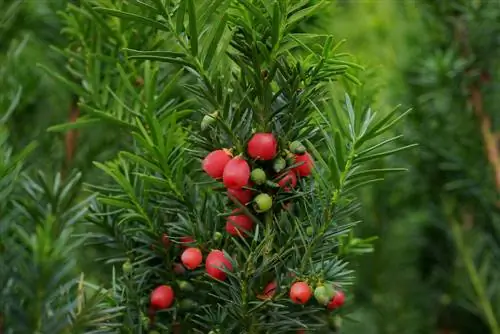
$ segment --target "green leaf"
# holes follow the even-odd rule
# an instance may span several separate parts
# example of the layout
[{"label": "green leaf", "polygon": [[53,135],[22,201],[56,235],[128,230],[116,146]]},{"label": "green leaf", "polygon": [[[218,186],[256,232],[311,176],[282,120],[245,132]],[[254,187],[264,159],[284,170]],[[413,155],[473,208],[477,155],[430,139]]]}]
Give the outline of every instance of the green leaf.
[{"label": "green leaf", "polygon": [[175,26],[176,31],[175,31],[177,35],[180,35],[184,30],[184,18],[186,9],[186,5],[187,1],[183,0],[181,2],[180,0],[179,6],[177,10],[176,17],[176,28]]},{"label": "green leaf", "polygon": [[122,50],[125,51],[131,54],[131,56],[135,55],[156,56],[162,57],[181,58],[185,58],[186,54],[181,52],[165,51],[154,51],[156,50],[150,51],[145,51],[126,48]]},{"label": "green leaf", "polygon": [[208,69],[211,63],[221,39],[222,36],[225,30],[227,22],[227,16],[228,15],[224,14],[219,21],[212,37],[211,42],[207,50],[206,55],[204,61],[204,69]]},{"label": "green leaf", "polygon": [[187,0],[188,6],[189,28],[189,35],[190,33],[189,39],[191,47],[191,53],[195,58],[198,54],[198,34],[197,30],[196,11],[194,0]]},{"label": "green leaf", "polygon": [[418,144],[412,144],[405,146],[391,150],[386,151],[369,155],[365,155],[365,156],[361,155],[353,160],[356,163],[360,163],[372,160],[381,158],[387,156],[392,155],[396,153],[410,149],[414,147],[418,146]]},{"label": "green leaf", "polygon": [[130,59],[144,60],[155,61],[164,62],[174,64],[180,64],[180,65],[189,67],[194,68],[194,66],[190,63],[185,60],[178,58],[166,57],[150,55],[135,55],[127,57]]},{"label": "green leaf", "polygon": [[121,127],[126,128],[133,130],[136,130],[136,126],[127,122],[124,121],[108,113],[100,111],[91,107],[87,105],[80,105],[81,109],[102,120],[105,121],[112,123]]},{"label": "green leaf", "polygon": [[404,172],[409,171],[405,168],[384,168],[380,169],[375,169],[365,170],[349,175],[348,178],[352,180],[352,179],[366,176],[371,175],[376,175],[401,172]]},{"label": "green leaf", "polygon": [[82,116],[84,117],[79,117],[76,121],[72,122],[69,122],[52,126],[47,129],[48,132],[64,132],[68,130],[75,129],[84,128],[82,127],[90,126],[101,123],[101,120],[96,118],[90,118],[86,116]]},{"label": "green leaf", "polygon": [[104,13],[112,16],[140,23],[164,31],[170,31],[169,27],[159,22],[160,21],[153,20],[143,16],[135,14],[107,8],[101,7],[97,7],[94,9],[98,12]]},{"label": "green leaf", "polygon": [[320,0],[316,5],[310,6],[304,8],[296,12],[289,17],[287,21],[287,26],[289,30],[299,22],[303,20],[304,18],[309,17],[310,17],[324,5],[326,4],[326,0]]}]

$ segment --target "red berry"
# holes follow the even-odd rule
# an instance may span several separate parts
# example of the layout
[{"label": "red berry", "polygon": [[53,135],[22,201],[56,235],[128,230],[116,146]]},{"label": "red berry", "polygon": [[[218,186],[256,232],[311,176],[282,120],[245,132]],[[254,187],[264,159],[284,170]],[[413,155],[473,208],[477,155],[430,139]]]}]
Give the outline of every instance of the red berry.
[{"label": "red berry", "polygon": [[223,270],[231,271],[233,269],[230,260],[226,258],[223,252],[219,250],[212,250],[208,255],[205,262],[206,271],[208,275],[216,279],[221,280],[225,280],[227,276]]},{"label": "red berry", "polygon": [[257,298],[262,299],[260,300],[268,299],[272,298],[275,294],[277,286],[277,282],[276,281],[272,281],[268,283],[264,289],[262,294],[257,296]]},{"label": "red berry", "polygon": [[255,159],[266,160],[272,160],[276,156],[277,150],[277,141],[272,133],[255,133],[248,143],[247,152],[250,157]]},{"label": "red berry", "polygon": [[297,174],[303,177],[310,175],[312,170],[314,166],[314,162],[311,157],[309,153],[306,152],[305,154],[301,155],[296,155],[295,158],[295,164],[302,163],[301,165],[296,167],[295,170]]},{"label": "red berry", "polygon": [[184,266],[187,268],[192,270],[196,268],[202,263],[203,257],[200,249],[192,247],[191,248],[187,248],[182,254],[181,256],[181,260]]},{"label": "red berry", "polygon": [[290,293],[290,297],[293,302],[299,304],[304,304],[308,302],[312,295],[312,290],[310,286],[305,282],[296,282],[291,286]]},{"label": "red berry", "polygon": [[342,306],[345,302],[345,295],[343,291],[337,290],[334,296],[327,306],[328,310],[333,310]]},{"label": "red berry", "polygon": [[184,274],[186,270],[185,269],[183,265],[179,263],[174,263],[173,265],[173,269],[174,273],[178,274],[179,275]]},{"label": "red berry", "polygon": [[163,245],[164,245],[165,248],[169,247],[170,243],[170,240],[167,234],[163,232],[161,240]]},{"label": "red berry", "polygon": [[184,236],[180,238],[181,246],[183,248],[187,248],[195,243],[195,240],[190,236]]},{"label": "red berry", "polygon": [[158,310],[165,309],[171,307],[174,301],[175,295],[173,290],[171,286],[165,285],[160,285],[153,290],[150,297],[151,306]]},{"label": "red berry", "polygon": [[240,234],[243,236],[249,236],[246,232],[250,231],[253,227],[253,221],[247,216],[243,214],[237,209],[232,211],[232,215],[227,218],[226,225],[226,232],[233,236],[239,236]]},{"label": "red berry", "polygon": [[238,201],[240,203],[244,205],[251,201],[252,199],[252,191],[248,189],[244,189],[243,188],[239,189],[228,189],[227,194],[228,192],[228,197],[234,202]]},{"label": "red berry", "polygon": [[285,191],[289,191],[296,186],[297,182],[297,178],[294,172],[293,171],[289,171],[285,176],[280,179],[278,183],[280,187],[284,189]]},{"label": "red berry", "polygon": [[208,154],[204,159],[202,163],[202,167],[205,172],[210,176],[215,179],[221,178],[223,175],[224,169],[227,164],[231,159],[231,154],[226,150],[222,149],[220,150],[216,150]]},{"label": "red berry", "polygon": [[250,176],[250,168],[246,160],[240,157],[236,157],[230,160],[226,165],[224,169],[223,176],[223,182],[226,187],[230,189],[240,189],[248,184]]}]

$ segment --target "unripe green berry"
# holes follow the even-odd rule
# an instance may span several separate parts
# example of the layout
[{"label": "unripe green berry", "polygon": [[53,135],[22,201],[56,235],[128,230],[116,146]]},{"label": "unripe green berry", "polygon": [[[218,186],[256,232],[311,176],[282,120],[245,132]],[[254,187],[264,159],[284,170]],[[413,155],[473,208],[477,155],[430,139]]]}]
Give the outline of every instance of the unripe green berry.
[{"label": "unripe green berry", "polygon": [[217,241],[221,240],[223,236],[221,232],[220,234],[220,232],[216,231],[213,236],[213,238],[216,242]]},{"label": "unripe green berry", "polygon": [[335,296],[335,290],[332,284],[327,283],[327,284],[324,285],[327,297],[328,297],[329,301]]},{"label": "unripe green berry", "polygon": [[197,307],[198,305],[196,302],[190,299],[184,299],[180,302],[179,306],[181,310],[185,310],[185,311],[193,309]]},{"label": "unripe green berry", "polygon": [[286,160],[280,156],[273,161],[273,167],[274,171],[278,173],[282,171],[286,166]]},{"label": "unripe green berry", "polygon": [[272,197],[267,194],[264,193],[257,195],[254,199],[255,204],[254,207],[257,212],[265,212],[271,209],[273,204]]},{"label": "unripe green berry", "polygon": [[132,272],[133,268],[132,264],[129,259],[128,261],[127,259],[127,261],[123,263],[122,268],[122,269],[124,273],[128,273]]},{"label": "unripe green berry", "polygon": [[329,303],[330,299],[327,294],[327,288],[326,290],[325,286],[318,286],[314,291],[314,296],[317,301],[320,305],[326,305]]},{"label": "unripe green berry", "polygon": [[300,154],[304,154],[306,151],[306,147],[299,141],[294,141],[289,145],[291,153]]},{"label": "unripe green berry", "polygon": [[309,235],[309,237],[313,236],[314,232],[314,230],[312,226],[308,226],[306,229],[306,233],[308,237]]},{"label": "unripe green berry", "polygon": [[286,158],[285,157],[288,166],[291,166],[295,164],[295,154],[294,154],[290,152],[288,152]]},{"label": "unripe green berry", "polygon": [[212,124],[215,123],[216,119],[217,115],[218,117],[218,112],[214,112],[214,113],[207,115],[204,116],[201,122],[201,130],[204,131]]},{"label": "unripe green berry", "polygon": [[186,281],[180,280],[178,281],[178,285],[180,289],[180,290],[185,291],[194,291],[194,286],[190,283]]},{"label": "unripe green berry", "polygon": [[263,169],[259,168],[255,169],[251,172],[251,179],[255,184],[260,185],[264,184],[266,182],[267,178],[266,174]]}]

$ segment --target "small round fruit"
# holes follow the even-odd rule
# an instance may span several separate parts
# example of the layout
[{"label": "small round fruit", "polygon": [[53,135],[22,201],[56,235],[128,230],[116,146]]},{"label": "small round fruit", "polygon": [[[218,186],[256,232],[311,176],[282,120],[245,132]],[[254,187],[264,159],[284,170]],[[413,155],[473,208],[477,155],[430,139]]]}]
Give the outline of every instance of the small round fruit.
[{"label": "small round fruit", "polygon": [[306,232],[307,236],[311,237],[312,235],[313,237],[314,232],[314,228],[312,226],[308,226],[306,229]]},{"label": "small round fruit", "polygon": [[190,283],[186,281],[182,280],[178,280],[177,283],[179,287],[182,291],[187,291],[191,292],[194,291],[194,286]]},{"label": "small round fruit", "polygon": [[236,201],[244,205],[251,201],[253,196],[252,191],[249,189],[240,188],[242,189],[228,189],[227,194],[228,192],[228,197],[234,202],[236,203]]},{"label": "small round fruit", "polygon": [[299,141],[293,141],[289,146],[291,152],[295,154],[299,154],[300,155],[305,153],[306,151],[306,147]]},{"label": "small round fruit", "polygon": [[277,150],[277,141],[272,133],[255,133],[248,143],[247,152],[250,157],[254,159],[263,160],[272,160],[276,156]]},{"label": "small round fruit", "polygon": [[314,163],[310,154],[306,152],[305,154],[301,155],[296,155],[295,158],[295,162],[296,164],[300,163],[302,164],[296,167],[295,168],[295,172],[296,170],[297,174],[303,177],[308,176],[310,175],[314,166]]},{"label": "small round fruit", "polygon": [[258,169],[254,169],[251,173],[251,179],[255,184],[260,185],[264,184],[266,182],[267,178],[266,174],[264,170],[260,168],[256,168]]},{"label": "small round fruit", "polygon": [[216,119],[218,115],[218,112],[214,112],[214,113],[207,115],[206,115],[202,118],[201,125],[201,130],[204,131],[212,124],[215,123]]},{"label": "small round fruit", "polygon": [[172,268],[175,274],[180,275],[184,274],[186,270],[184,266],[182,264],[178,263],[174,263]]},{"label": "small round fruit", "polygon": [[277,282],[275,281],[270,281],[265,287],[262,293],[263,294],[257,295],[257,298],[263,300],[272,298],[275,294],[277,287]]},{"label": "small round fruit", "polygon": [[172,306],[173,302],[174,302],[175,296],[173,289],[168,285],[160,285],[153,290],[150,297],[151,306],[158,310],[166,309]]},{"label": "small round fruit", "polygon": [[327,290],[325,286],[319,286],[315,288],[314,292],[314,296],[317,301],[320,305],[326,306],[330,301],[330,296],[328,296]]},{"label": "small round fruit", "polygon": [[132,264],[130,260],[127,260],[127,261],[123,263],[122,268],[122,269],[124,273],[128,273],[132,272],[133,268]]},{"label": "small round fruit", "polygon": [[198,305],[199,304],[194,301],[190,299],[184,299],[180,301],[179,305],[179,309],[185,311],[191,310],[197,308]]},{"label": "small round fruit", "polygon": [[267,194],[263,193],[258,195],[254,198],[255,205],[254,206],[256,211],[259,212],[265,212],[271,209],[272,207],[273,201],[271,196]]},{"label": "small round fruit", "polygon": [[181,260],[184,266],[187,268],[192,270],[198,267],[202,262],[203,258],[201,250],[197,248],[191,247],[192,248],[188,248],[182,253],[181,258]]},{"label": "small round fruit", "polygon": [[273,168],[276,173],[278,173],[282,171],[286,166],[286,160],[280,156],[273,161]]},{"label": "small round fruit", "polygon": [[228,162],[225,166],[223,173],[223,182],[225,186],[229,189],[240,189],[248,184],[250,176],[250,168],[247,162],[243,158],[239,157],[235,157]]},{"label": "small round fruit", "polygon": [[195,241],[193,237],[189,236],[184,236],[180,238],[181,246],[181,247],[185,249],[190,247],[190,246],[194,245]]},{"label": "small round fruit", "polygon": [[343,291],[337,290],[334,296],[328,304],[327,306],[328,310],[333,310],[338,308],[342,306],[345,302],[345,295]]},{"label": "small round fruit", "polygon": [[233,236],[239,236],[240,234],[245,237],[248,236],[248,232],[252,230],[253,226],[253,222],[251,218],[243,214],[237,209],[233,210],[231,217],[229,215],[226,222],[226,232]]},{"label": "small round fruit", "polygon": [[295,282],[291,287],[289,295],[292,301],[297,304],[305,304],[308,302],[312,295],[312,290],[309,285],[305,282]]},{"label": "small round fruit", "polygon": [[209,253],[206,259],[205,264],[207,274],[213,278],[222,281],[226,279],[227,275],[224,270],[228,271],[232,271],[233,267],[230,261],[224,254],[221,250],[214,250]]},{"label": "small round fruit", "polygon": [[231,155],[228,150],[220,149],[221,150],[216,150],[208,154],[204,159],[202,163],[202,167],[205,172],[211,177],[217,179],[222,178],[225,167],[231,160]]},{"label": "small round fruit", "polygon": [[289,171],[285,176],[280,179],[278,183],[281,188],[288,192],[289,191],[297,185],[297,179],[296,175],[293,171]]},{"label": "small round fruit", "polygon": [[220,234],[220,232],[216,231],[213,236],[213,238],[216,242],[217,241],[221,240],[223,236],[221,232]]}]

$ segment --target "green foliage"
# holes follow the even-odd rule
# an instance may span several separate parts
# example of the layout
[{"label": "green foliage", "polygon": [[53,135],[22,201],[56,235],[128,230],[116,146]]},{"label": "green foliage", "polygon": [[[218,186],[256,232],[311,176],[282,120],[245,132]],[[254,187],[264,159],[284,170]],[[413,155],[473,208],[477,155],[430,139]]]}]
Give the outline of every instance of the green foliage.
[{"label": "green foliage", "polygon": [[[110,248],[101,259],[110,264],[130,263],[125,273],[118,271],[113,280],[113,298],[109,306],[127,309],[120,317],[121,331],[140,333],[149,329],[171,330],[179,323],[183,332],[205,332],[218,329],[226,333],[286,332],[303,327],[331,332],[335,327],[332,316],[322,307],[293,305],[288,298],[288,288],[295,279],[305,279],[312,285],[323,282],[347,288],[353,281],[353,270],[348,266],[354,255],[370,251],[370,240],[355,239],[352,228],[356,223],[353,215],[359,208],[354,191],[380,180],[387,174],[405,170],[400,168],[371,168],[371,162],[411,147],[397,148],[386,146],[398,140],[399,135],[380,140],[405,114],[396,109],[380,116],[367,107],[361,93],[353,101],[339,89],[338,81],[359,84],[356,73],[361,67],[338,50],[342,43],[329,36],[295,32],[300,21],[324,9],[328,2],[266,1],[156,1],[83,1],[80,6],[70,5],[64,16],[65,30],[73,45],[59,51],[72,61],[69,68],[71,79],[61,74],[53,74],[78,94],[83,117],[73,124],[54,126],[52,131],[106,123],[122,130],[123,146],[116,158],[95,165],[113,182],[88,185],[98,195],[87,218],[89,243]],[[301,180],[299,190],[288,193],[278,192],[274,201],[276,207],[294,200],[292,211],[273,210],[266,214],[254,213],[250,207],[240,207],[257,225],[249,239],[215,236],[222,228],[229,207],[214,182],[209,182],[196,166],[210,150],[231,146],[234,154],[243,154],[250,136],[257,131],[273,131],[283,148],[292,140],[301,140],[317,161],[313,181]],[[225,282],[210,281],[198,270],[188,273],[180,280],[172,269],[180,254],[179,244],[183,236],[191,236],[203,251],[220,248],[232,255],[233,270]],[[177,299],[174,309],[147,316],[149,292],[157,285],[166,283],[174,287]],[[256,297],[272,278],[278,283],[277,296],[271,300],[260,300]],[[200,119],[215,112],[215,121],[200,131]],[[180,306],[194,299],[199,311],[193,313]],[[196,296],[182,288],[184,279],[195,287]],[[167,233],[173,245],[166,248],[162,241],[162,233]],[[305,232],[308,227],[314,231],[310,236]]]}]

